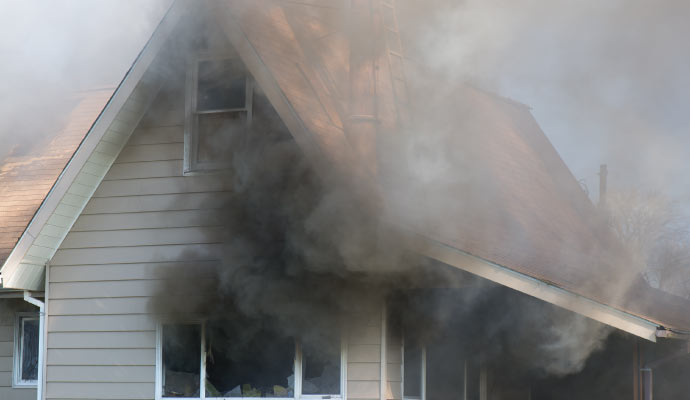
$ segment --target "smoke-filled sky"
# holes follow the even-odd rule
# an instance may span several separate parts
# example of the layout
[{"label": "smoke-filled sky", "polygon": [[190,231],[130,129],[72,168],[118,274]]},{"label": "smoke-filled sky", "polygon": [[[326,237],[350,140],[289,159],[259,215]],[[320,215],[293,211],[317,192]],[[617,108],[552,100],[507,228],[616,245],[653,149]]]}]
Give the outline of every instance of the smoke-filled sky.
[{"label": "smoke-filled sky", "polygon": [[418,45],[407,50],[452,80],[471,80],[480,86],[529,105],[542,128],[578,179],[583,179],[594,196],[598,193],[598,164],[609,163],[611,186],[623,185],[667,192],[678,201],[690,203],[690,188],[687,184],[690,167],[686,154],[690,146],[688,105],[690,101],[690,76],[687,72],[690,53],[686,38],[690,36],[690,3],[677,0],[648,1],[644,0],[575,1],[531,0],[470,0],[460,1],[434,0],[421,6],[416,0],[400,0],[408,9],[401,16],[401,23],[412,24],[422,16],[425,21],[418,30],[407,30],[413,37],[407,42]]},{"label": "smoke-filled sky", "polygon": [[[690,146],[689,124],[690,76],[687,72],[690,54],[686,38],[690,36],[690,4],[680,0],[612,0],[606,1],[516,0],[398,0],[400,19],[409,55],[424,60],[437,74],[444,74],[450,82],[471,81],[480,86],[531,106],[538,122],[578,179],[583,179],[595,199],[598,192],[597,175],[599,163],[609,163],[611,186],[629,186],[666,192],[679,202],[690,204],[689,164],[685,155]],[[0,5],[0,72],[5,78],[0,106],[0,158],[15,142],[49,131],[53,116],[42,111],[57,109],[61,97],[72,91],[101,86],[121,78],[163,14],[170,0],[99,1],[71,0],[52,2],[1,0]]]}]

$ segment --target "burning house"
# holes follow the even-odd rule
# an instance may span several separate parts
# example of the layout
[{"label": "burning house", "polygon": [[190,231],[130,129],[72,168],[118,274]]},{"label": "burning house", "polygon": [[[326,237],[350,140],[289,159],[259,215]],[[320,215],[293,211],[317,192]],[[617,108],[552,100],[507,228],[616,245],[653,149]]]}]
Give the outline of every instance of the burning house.
[{"label": "burning house", "polygon": [[[653,288],[630,271],[631,261],[524,105],[470,86],[448,88],[428,77],[411,81],[402,48],[394,1],[175,1],[124,78],[108,87],[75,94],[67,123],[50,138],[7,156],[0,166],[0,257],[3,263],[0,308],[1,399],[86,399],[247,398],[310,399],[428,399],[651,398],[653,370],[672,364],[674,372],[686,367],[690,329],[689,302]],[[442,105],[428,98],[429,88],[445,93]]]}]

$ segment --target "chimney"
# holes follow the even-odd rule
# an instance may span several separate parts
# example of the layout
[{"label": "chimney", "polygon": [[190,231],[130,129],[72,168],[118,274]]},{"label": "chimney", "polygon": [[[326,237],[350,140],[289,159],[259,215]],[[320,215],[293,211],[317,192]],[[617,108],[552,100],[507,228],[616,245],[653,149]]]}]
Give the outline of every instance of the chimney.
[{"label": "chimney", "polygon": [[606,164],[600,164],[599,181],[599,207],[603,209],[606,205],[607,183],[607,176],[608,172]]}]

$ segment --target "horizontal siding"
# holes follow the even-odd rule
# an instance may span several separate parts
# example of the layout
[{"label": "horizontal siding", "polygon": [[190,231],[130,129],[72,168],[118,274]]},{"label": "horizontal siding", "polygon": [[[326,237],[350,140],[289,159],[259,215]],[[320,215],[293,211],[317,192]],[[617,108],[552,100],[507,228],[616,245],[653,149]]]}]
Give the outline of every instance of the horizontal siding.
[{"label": "horizontal siding", "polygon": [[153,399],[154,395],[154,385],[150,383],[127,382],[111,383],[104,382],[92,383],[52,382],[48,381],[46,390],[48,394],[47,398],[52,399],[117,399],[121,400],[128,399]]},{"label": "horizontal siding", "polygon": [[49,332],[74,332],[78,337],[84,332],[113,332],[117,331],[121,332],[130,331],[151,331],[156,329],[156,322],[153,316],[147,315],[136,314],[134,315],[102,315],[94,316],[90,315],[66,316],[57,316],[49,315],[47,319],[48,328]]},{"label": "horizontal siding", "polygon": [[93,214],[112,214],[146,212],[179,211],[184,210],[200,210],[217,209],[226,205],[232,196],[229,192],[217,192],[215,193],[186,193],[155,195],[144,195],[122,196],[110,198],[92,198],[83,211],[82,216]]},{"label": "horizontal siding", "polygon": [[105,180],[117,180],[143,178],[147,178],[170,177],[179,176],[183,168],[183,164],[182,160],[169,160],[167,161],[150,161],[142,162],[120,163],[113,165],[110,169]]},{"label": "horizontal siding", "polygon": [[117,247],[186,244],[213,243],[221,243],[223,237],[221,228],[203,227],[187,227],[183,228],[170,228],[113,230],[80,232],[70,232],[62,243],[62,249],[74,249],[96,247]]},{"label": "horizontal siding", "polygon": [[142,383],[153,383],[155,380],[155,366],[56,366],[52,366],[47,373],[47,379],[52,382],[108,382],[117,383],[121,382]]},{"label": "horizontal siding", "polygon": [[84,265],[51,266],[51,280],[54,284],[58,283],[123,280],[123,281],[160,279],[172,273],[179,274],[187,273],[199,278],[210,277],[218,263],[214,261],[198,261],[191,264],[184,262],[142,263],[124,264]]},{"label": "horizontal siding", "polygon": [[15,400],[36,399],[36,392],[35,388],[12,388],[14,357],[13,359],[14,347],[15,319],[17,312],[38,312],[37,308],[25,302],[21,299],[0,299],[0,399],[5,400]]},{"label": "horizontal siding", "polygon": [[161,262],[172,261],[198,261],[219,259],[221,251],[221,246],[217,244],[188,244],[183,245],[148,246],[138,247],[134,246],[126,247],[110,247],[79,249],[58,249],[50,264],[59,265],[75,265],[98,264],[129,263]]},{"label": "horizontal siding", "polygon": [[129,145],[124,148],[117,159],[116,163],[122,163],[148,161],[183,160],[183,143],[160,143],[158,144],[149,144]]},{"label": "horizontal siding", "polygon": [[[132,280],[128,281],[75,282],[52,283],[50,289],[50,299],[57,301],[61,299],[89,299],[109,297],[133,297],[150,296],[162,288],[162,283],[158,280]],[[55,311],[51,305],[51,314]]]},{"label": "horizontal siding", "polygon": [[348,336],[347,395],[349,399],[378,399],[380,391],[380,378],[381,320],[379,303],[373,300],[362,299],[362,312],[351,320]]},{"label": "horizontal siding", "polygon": [[[60,227],[67,226],[72,215],[79,214],[70,231],[51,260],[47,325],[47,399],[152,399],[154,395],[156,328],[156,316],[151,313],[152,297],[163,292],[165,278],[188,273],[195,278],[209,277],[218,262],[223,234],[218,227],[220,220],[218,210],[226,205],[232,196],[230,178],[218,176],[182,176],[184,96],[177,87],[170,92],[164,87],[139,126],[125,144],[126,124],[116,121],[88,163],[80,182],[64,200],[61,214],[49,223],[55,227],[43,232],[45,244],[50,247]],[[99,176],[104,176],[93,195],[80,213],[77,208]],[[106,156],[116,151],[122,148],[111,167]],[[190,280],[189,295],[196,294],[194,281]],[[187,295],[176,290],[174,296]]]},{"label": "horizontal siding", "polygon": [[[47,350],[47,365],[79,365],[83,366],[96,365],[116,366],[137,365],[155,365],[155,349],[133,349],[129,348],[121,349],[106,348],[52,349]],[[108,344],[104,342],[104,347]]]},{"label": "horizontal siding", "polygon": [[14,389],[10,387],[0,387],[0,399],[7,400],[35,400],[37,396],[35,389],[29,389],[25,388],[21,389]]},{"label": "horizontal siding", "polygon": [[139,128],[136,135],[131,138],[129,142],[130,146],[142,144],[183,143],[184,139],[184,127],[181,125],[175,125],[173,126],[152,127],[146,128]]},{"label": "horizontal siding", "polygon": [[150,297],[127,297],[123,298],[95,298],[85,302],[81,299],[74,299],[54,300],[51,305],[51,315],[100,315],[123,314],[140,314],[147,313],[149,309]]},{"label": "horizontal siding", "polygon": [[155,331],[137,331],[133,332],[84,332],[77,336],[68,332],[52,332],[48,334],[48,345],[50,348],[57,349],[101,348],[105,347],[112,348],[155,348],[156,339],[156,335]]},{"label": "horizontal siding", "polygon": [[195,192],[209,192],[226,191],[231,188],[229,179],[221,179],[217,176],[193,176],[183,177],[150,178],[132,179],[104,181],[94,193],[94,197],[106,197],[140,195],[171,194]]},{"label": "horizontal siding", "polygon": [[161,279],[173,273],[179,275],[184,274],[200,278],[210,277],[218,264],[216,261],[196,261],[192,264],[185,262],[136,263],[132,264],[75,265],[60,265],[51,267],[50,279],[54,284],[76,282],[111,281],[119,281]]},{"label": "horizontal siding", "polygon": [[70,233],[81,232],[101,231],[105,225],[112,230],[151,229],[168,228],[179,228],[209,226],[217,225],[221,220],[219,212],[215,210],[185,210],[181,211],[162,211],[130,213],[84,215],[80,216]]}]

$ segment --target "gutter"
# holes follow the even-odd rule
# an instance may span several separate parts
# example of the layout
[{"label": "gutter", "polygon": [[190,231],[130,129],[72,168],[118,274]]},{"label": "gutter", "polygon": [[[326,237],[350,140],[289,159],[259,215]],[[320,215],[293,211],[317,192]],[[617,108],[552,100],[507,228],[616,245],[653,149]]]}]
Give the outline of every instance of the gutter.
[{"label": "gutter", "polygon": [[45,337],[45,302],[38,299],[32,296],[33,293],[29,291],[23,291],[23,300],[39,308],[39,341],[38,345],[39,349],[38,358],[37,395],[37,400],[43,400],[44,374],[44,359],[45,353],[44,349]]},{"label": "gutter", "polygon": [[682,340],[690,341],[690,332],[685,331],[681,331],[659,327],[656,332],[656,337],[659,338],[677,339]]}]

